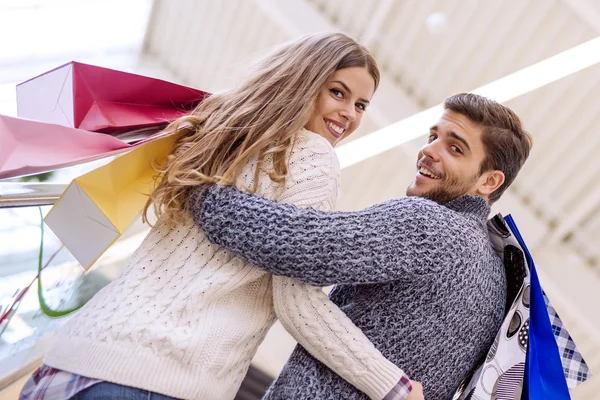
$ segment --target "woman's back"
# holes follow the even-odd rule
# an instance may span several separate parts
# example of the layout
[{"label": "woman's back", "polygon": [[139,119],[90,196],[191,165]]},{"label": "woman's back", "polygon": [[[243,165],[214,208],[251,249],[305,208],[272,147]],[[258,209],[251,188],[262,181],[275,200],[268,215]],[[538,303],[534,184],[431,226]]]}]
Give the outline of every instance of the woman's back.
[{"label": "woman's back", "polygon": [[[59,333],[55,346],[46,357],[45,363],[54,367],[85,376],[168,394],[175,397],[213,399],[233,398],[260,343],[275,319],[270,275],[210,243],[188,217],[184,222],[171,229],[159,219],[132,258],[126,272],[97,294]],[[339,165],[333,149],[325,139],[303,129],[289,154],[289,171],[285,186],[271,181],[266,173],[261,172],[257,193],[270,199],[319,208],[331,209],[336,198],[339,184]],[[237,181],[239,187],[252,187],[257,160],[252,159],[244,167]],[[313,184],[324,186],[315,191],[326,195],[311,198]]]}]

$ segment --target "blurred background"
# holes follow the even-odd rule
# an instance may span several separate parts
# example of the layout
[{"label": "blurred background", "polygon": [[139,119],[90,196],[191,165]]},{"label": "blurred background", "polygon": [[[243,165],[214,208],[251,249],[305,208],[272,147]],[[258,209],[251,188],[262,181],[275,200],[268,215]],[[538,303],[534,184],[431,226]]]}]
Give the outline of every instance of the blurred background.
[{"label": "blurred background", "polygon": [[[313,31],[344,31],[371,49],[383,72],[382,82],[358,132],[345,142],[351,142],[436,105],[454,93],[470,91],[600,36],[600,2],[591,0],[339,0],[0,0],[0,114],[16,116],[15,84],[73,60],[164,79],[212,92],[233,86],[254,56],[271,46]],[[535,140],[531,156],[516,181],[492,211],[513,214],[534,257],[545,290],[593,371],[600,375],[600,233],[600,129],[597,122],[600,105],[600,65],[594,64],[530,91],[513,96],[504,103],[517,112]],[[49,318],[40,313],[36,287],[19,296],[39,272],[40,216],[37,207],[0,207],[0,309],[4,312],[12,303],[19,307],[8,323],[0,324],[0,400],[16,398],[24,377],[37,367],[54,330],[68,318]],[[43,243],[44,263],[55,253],[45,269],[43,295],[51,306],[65,309],[76,307],[117,275],[148,229],[137,222],[95,266],[85,273],[49,231]],[[338,209],[355,210],[389,198],[402,196],[413,177],[416,151],[425,140],[429,125],[424,125],[419,137],[342,170],[343,187]],[[256,356],[253,364],[267,375],[256,375],[259,382],[276,375],[295,344],[280,326],[276,324]],[[38,179],[61,184],[100,164],[95,163],[53,172]],[[595,377],[572,392],[575,399],[600,399],[600,377]],[[548,67],[542,73],[551,76],[557,71]]]}]

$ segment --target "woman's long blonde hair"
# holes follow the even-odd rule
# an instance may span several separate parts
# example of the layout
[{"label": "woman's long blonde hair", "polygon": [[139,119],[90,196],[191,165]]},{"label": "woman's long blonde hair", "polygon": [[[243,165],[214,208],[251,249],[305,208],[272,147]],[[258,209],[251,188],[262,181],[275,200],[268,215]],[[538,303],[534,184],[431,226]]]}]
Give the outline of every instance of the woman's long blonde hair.
[{"label": "woman's long blonde hair", "polygon": [[159,169],[158,177],[162,178],[144,207],[143,217],[146,222],[148,209],[153,205],[157,217],[162,215],[163,220],[171,225],[182,220],[182,216],[189,210],[188,199],[194,187],[204,184],[234,184],[246,163],[256,154],[258,162],[252,192],[256,191],[260,171],[264,169],[265,156],[271,155],[272,159],[272,170],[267,171],[274,182],[284,182],[287,172],[286,152],[294,142],[295,135],[308,123],[321,88],[336,70],[351,67],[366,67],[374,80],[376,89],[379,83],[379,72],[376,62],[368,50],[346,35],[339,33],[323,33],[310,35],[280,47],[256,65],[253,73],[234,89],[209,96],[192,113],[173,122],[167,130],[182,130],[182,135],[177,141],[163,169]]}]

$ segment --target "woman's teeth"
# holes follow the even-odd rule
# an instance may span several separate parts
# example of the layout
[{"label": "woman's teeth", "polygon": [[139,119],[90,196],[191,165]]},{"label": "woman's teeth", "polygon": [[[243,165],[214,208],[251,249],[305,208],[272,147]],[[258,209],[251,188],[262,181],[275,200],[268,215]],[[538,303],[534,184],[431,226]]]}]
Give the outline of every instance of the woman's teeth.
[{"label": "woman's teeth", "polygon": [[330,122],[326,122],[327,126],[328,126],[338,134],[340,135],[344,133],[345,129],[340,127],[339,126],[334,124]]}]

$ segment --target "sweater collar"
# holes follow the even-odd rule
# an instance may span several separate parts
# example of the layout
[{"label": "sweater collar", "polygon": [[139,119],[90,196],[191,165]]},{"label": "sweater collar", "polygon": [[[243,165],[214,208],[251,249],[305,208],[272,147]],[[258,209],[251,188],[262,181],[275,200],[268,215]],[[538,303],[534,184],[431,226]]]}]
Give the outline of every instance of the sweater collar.
[{"label": "sweater collar", "polygon": [[485,223],[489,215],[491,208],[487,201],[483,198],[479,196],[470,195],[466,195],[459,198],[453,200],[443,205],[455,211],[469,214],[473,215],[476,219],[481,221]]}]

